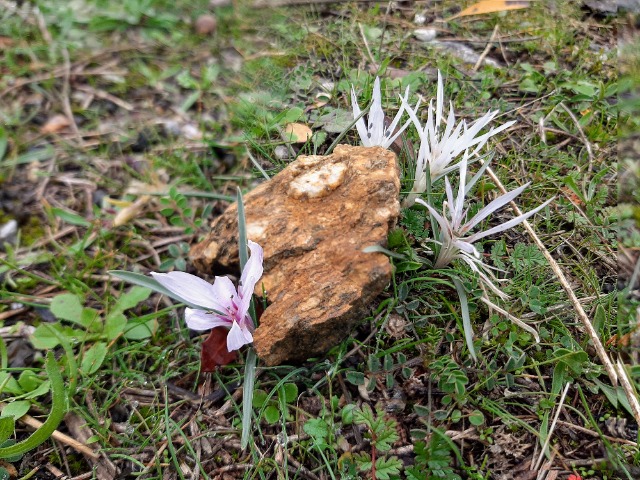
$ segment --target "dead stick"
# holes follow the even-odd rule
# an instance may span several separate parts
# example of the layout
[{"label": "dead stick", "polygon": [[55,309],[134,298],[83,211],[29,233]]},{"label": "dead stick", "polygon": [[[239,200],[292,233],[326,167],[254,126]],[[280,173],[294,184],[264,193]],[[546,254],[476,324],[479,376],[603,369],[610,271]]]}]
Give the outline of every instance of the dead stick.
[{"label": "dead stick", "polygon": [[481,65],[491,49],[496,38],[499,28],[499,24],[496,24],[492,34],[485,48],[479,57],[476,63],[472,69],[472,72],[476,72]]},{"label": "dead stick", "polygon": [[[521,223],[543,254],[549,263],[553,271],[570,300],[578,316],[586,330],[602,363],[605,368],[613,386],[618,385],[618,377],[616,370],[608,356],[589,318],[572,288],[559,266],[533,229],[528,221],[526,220]],[[502,183],[490,166],[486,171],[501,191],[506,194],[507,191]],[[523,214],[513,200],[510,204],[518,217]],[[640,423],[640,416],[635,419]],[[633,403],[631,398],[629,398],[630,403]],[[637,398],[633,400],[637,403]]]},{"label": "dead stick", "polygon": [[[100,458],[98,454],[92,449],[69,436],[57,430],[52,433],[52,438],[73,448],[79,452],[95,460]],[[32,428],[37,429],[41,427],[43,423],[31,416],[27,414],[18,419],[23,423]]]},{"label": "dead stick", "polygon": [[640,403],[638,400],[638,394],[631,382],[629,378],[628,373],[624,365],[619,358],[616,365],[620,380],[621,385],[629,402],[631,409],[633,412],[636,422],[640,424]]}]

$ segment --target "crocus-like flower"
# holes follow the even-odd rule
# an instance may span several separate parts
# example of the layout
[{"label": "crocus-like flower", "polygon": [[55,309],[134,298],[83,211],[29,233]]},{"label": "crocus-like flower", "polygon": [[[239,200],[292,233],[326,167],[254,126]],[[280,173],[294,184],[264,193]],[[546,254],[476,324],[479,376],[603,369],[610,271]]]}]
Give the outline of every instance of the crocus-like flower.
[{"label": "crocus-like flower", "polygon": [[496,128],[492,128],[485,134],[478,136],[479,132],[489,124],[499,111],[488,112],[468,126],[464,120],[455,127],[455,116],[453,106],[451,102],[445,128],[443,127],[444,113],[444,91],[441,73],[439,71],[435,112],[432,100],[429,105],[427,120],[423,128],[415,112],[402,98],[403,105],[418,131],[421,141],[416,160],[416,171],[412,190],[403,203],[403,207],[410,207],[418,196],[426,191],[427,173],[428,169],[431,180],[435,181],[459,166],[450,164],[462,153],[475,146],[471,154],[476,154],[491,137],[511,126],[515,121],[508,122]]},{"label": "crocus-like flower", "polygon": [[237,290],[228,277],[216,277],[213,285],[198,277],[184,272],[152,273],[153,278],[175,295],[186,303],[198,306],[198,309],[190,308],[185,308],[185,321],[188,327],[194,330],[207,330],[221,326],[230,328],[227,338],[227,347],[229,351],[237,350],[242,346],[253,342],[252,333],[255,327],[248,312],[255,285],[263,274],[263,249],[256,243],[249,240],[248,244],[251,254],[242,272],[241,278]]},{"label": "crocus-like flower", "polygon": [[449,179],[445,177],[446,200],[443,204],[443,211],[442,216],[431,206],[421,199],[415,200],[426,207],[436,220],[440,227],[440,251],[434,266],[438,268],[445,267],[457,258],[468,264],[473,271],[477,273],[487,286],[504,299],[508,297],[492,283],[490,277],[495,279],[490,267],[482,263],[480,254],[473,243],[484,237],[504,231],[517,225],[533,215],[551,202],[553,198],[548,200],[536,208],[508,221],[484,231],[471,234],[468,233],[483,220],[513,200],[528,187],[528,183],[495,199],[476,213],[470,220],[466,220],[468,209],[465,209],[465,196],[472,188],[487,167],[487,162],[468,183],[466,179],[467,173],[468,152],[466,151],[460,164],[460,181],[455,198]]},{"label": "crocus-like flower", "polygon": [[[406,90],[405,97],[401,97],[401,106],[394,119],[388,127],[385,126],[385,115],[382,109],[380,83],[378,76],[375,80],[372,95],[372,103],[368,115],[366,124],[363,116],[357,121],[356,126],[362,145],[366,147],[377,146],[388,148],[395,140],[408,126],[412,122],[409,120],[395,132],[396,128],[406,108],[410,108],[404,104],[408,105],[409,87]],[[354,88],[352,87],[351,96],[354,119],[358,118],[361,114]]]}]

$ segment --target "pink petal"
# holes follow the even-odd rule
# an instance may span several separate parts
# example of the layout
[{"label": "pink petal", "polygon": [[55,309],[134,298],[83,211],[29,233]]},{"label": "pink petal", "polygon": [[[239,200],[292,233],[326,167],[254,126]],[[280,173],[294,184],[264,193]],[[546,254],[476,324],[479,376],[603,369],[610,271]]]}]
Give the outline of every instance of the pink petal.
[{"label": "pink petal", "polygon": [[227,308],[231,306],[231,300],[238,295],[235,287],[231,281],[228,277],[215,277],[215,280],[213,286],[216,298],[221,305],[223,309],[223,314]]},{"label": "pink petal", "polygon": [[253,339],[251,333],[247,330],[240,327],[238,323],[234,321],[232,326],[228,334],[227,339],[227,349],[230,351],[237,350],[246,344],[252,343]]},{"label": "pink petal", "polygon": [[212,285],[197,276],[182,272],[159,273],[151,272],[152,277],[163,286],[185,302],[196,306],[203,307],[203,309],[219,310],[220,305],[217,301],[215,290]]},{"label": "pink petal", "polygon": [[238,290],[239,294],[239,301],[238,310],[239,318],[243,318],[246,314],[248,310],[250,301],[256,284],[263,274],[263,248],[255,242],[248,240],[248,246],[251,252],[250,258],[245,265],[242,273]]},{"label": "pink petal", "polygon": [[205,312],[201,310],[196,310],[189,308],[185,308],[185,322],[190,329],[200,331],[208,330],[216,327],[223,326],[227,327],[230,325],[231,321],[215,314]]}]

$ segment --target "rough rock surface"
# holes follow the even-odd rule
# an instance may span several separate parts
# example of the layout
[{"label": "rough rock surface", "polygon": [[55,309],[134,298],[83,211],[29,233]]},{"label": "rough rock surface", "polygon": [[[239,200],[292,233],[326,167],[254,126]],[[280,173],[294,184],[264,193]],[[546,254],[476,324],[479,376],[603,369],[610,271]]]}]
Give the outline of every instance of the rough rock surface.
[{"label": "rough rock surface", "polygon": [[[256,294],[262,294],[262,284],[268,295],[269,303],[254,334],[254,345],[260,358],[268,365],[276,365],[288,361],[303,360],[325,352],[343,339],[366,312],[368,305],[386,287],[393,273],[387,257],[379,253],[363,253],[363,248],[373,245],[385,245],[389,229],[394,226],[400,211],[399,200],[399,173],[395,154],[380,147],[367,148],[341,145],[329,156],[301,156],[281,172],[246,195],[244,199],[248,237],[264,248],[264,276],[256,288]],[[212,223],[211,234],[191,250],[191,259],[199,270],[206,273],[238,272],[237,225],[237,209],[235,204]]]}]

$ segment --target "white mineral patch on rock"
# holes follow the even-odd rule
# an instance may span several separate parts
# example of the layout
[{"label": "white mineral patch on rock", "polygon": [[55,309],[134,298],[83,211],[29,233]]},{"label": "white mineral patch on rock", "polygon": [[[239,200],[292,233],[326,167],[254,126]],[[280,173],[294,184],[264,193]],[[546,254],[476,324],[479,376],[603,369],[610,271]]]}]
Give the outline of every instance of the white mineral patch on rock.
[{"label": "white mineral patch on rock", "polygon": [[289,190],[289,194],[294,198],[300,198],[304,197],[311,198],[320,198],[326,196],[342,184],[346,170],[346,165],[342,164],[328,164],[300,176],[291,182]]}]

